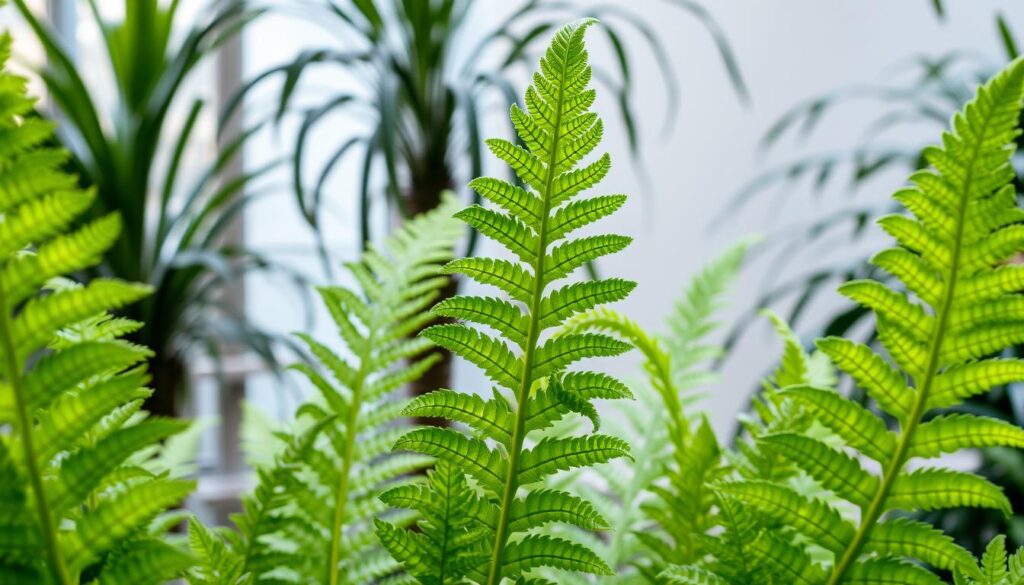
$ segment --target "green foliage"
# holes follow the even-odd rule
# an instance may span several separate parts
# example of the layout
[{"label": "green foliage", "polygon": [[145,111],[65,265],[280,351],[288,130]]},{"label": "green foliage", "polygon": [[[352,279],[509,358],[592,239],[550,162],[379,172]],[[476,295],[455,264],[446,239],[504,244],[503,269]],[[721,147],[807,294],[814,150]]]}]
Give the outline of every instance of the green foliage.
[{"label": "green foliage", "polygon": [[191,585],[246,585],[252,582],[252,575],[245,572],[244,558],[232,550],[221,535],[205,526],[193,517],[188,524],[189,547],[196,559],[195,566],[188,571],[187,580]]},{"label": "green foliage", "polygon": [[673,583],[743,583],[753,585],[780,585],[789,581],[758,560],[761,531],[786,534],[786,528],[778,523],[760,523],[753,510],[742,499],[717,489],[721,482],[733,478],[743,478],[758,486],[782,482],[801,493],[807,493],[807,486],[799,481],[796,467],[779,456],[759,449],[756,442],[761,438],[779,432],[805,431],[810,427],[807,415],[779,395],[779,383],[809,384],[814,380],[824,387],[832,382],[829,368],[818,354],[808,355],[786,324],[773,314],[769,314],[783,342],[783,354],[777,369],[764,384],[764,391],[753,401],[753,412],[740,418],[743,435],[733,452],[726,451],[718,442],[710,426],[704,421],[675,454],[674,466],[669,469],[669,484],[653,489],[657,498],[644,509],[661,530],[642,537],[652,563],[646,572]]},{"label": "green foliage", "polygon": [[[633,448],[634,460],[610,462],[595,469],[604,484],[604,490],[587,487],[591,482],[585,479],[575,483],[571,490],[584,494],[609,521],[611,532],[609,539],[589,538],[591,532],[576,533],[574,537],[586,539],[616,571],[616,576],[600,577],[600,583],[656,583],[665,562],[655,563],[652,559],[666,555],[669,548],[658,536],[665,531],[688,536],[700,532],[691,526],[685,529],[670,516],[677,512],[689,514],[698,508],[689,505],[677,506],[680,498],[662,503],[661,499],[680,490],[679,481],[694,481],[700,486],[702,477],[693,474],[695,466],[679,464],[680,458],[691,459],[711,455],[715,466],[720,458],[719,447],[706,421],[700,420],[696,437],[693,430],[694,417],[686,412],[698,398],[694,388],[714,382],[715,377],[707,363],[720,355],[721,348],[709,342],[707,338],[719,328],[715,316],[729,285],[738,272],[751,242],[743,242],[732,247],[694,277],[667,319],[668,331],[659,337],[649,334],[634,321],[610,309],[598,308],[573,316],[563,328],[564,332],[604,332],[628,341],[640,352],[648,383],[635,389],[638,401],[617,409],[626,419],[621,422],[612,417],[608,423],[615,435],[626,439]],[[692,474],[685,480],[679,470]]]},{"label": "green foliage", "polygon": [[954,581],[956,585],[1019,585],[1024,584],[1024,551],[1019,550],[1008,558],[1004,536],[998,536],[989,543],[982,558],[981,563],[973,567],[974,578],[965,576],[960,570],[956,571]]},{"label": "green foliage", "polygon": [[378,534],[382,543],[399,562],[421,583],[432,585],[460,582],[476,567],[487,560],[489,527],[493,519],[484,516],[484,504],[471,488],[464,474],[446,462],[439,461],[436,467],[428,473],[428,482],[424,485],[407,483],[390,489],[380,496],[382,501],[392,507],[412,509],[419,513],[418,531],[414,532],[380,520],[376,521]]},{"label": "green foliage", "polygon": [[[558,522],[594,529],[606,524],[586,501],[565,492],[531,487],[559,472],[629,456],[624,441],[604,434],[532,437],[574,412],[598,421],[592,400],[630,396],[624,385],[601,373],[565,371],[568,366],[584,358],[619,355],[630,346],[605,334],[563,333],[542,338],[573,314],[625,297],[634,285],[615,279],[569,284],[551,290],[551,286],[591,260],[623,249],[630,238],[602,234],[568,240],[568,233],[616,211],[625,197],[578,198],[580,193],[597,184],[610,169],[607,153],[584,165],[582,161],[599,145],[603,123],[589,108],[597,94],[587,87],[592,76],[583,39],[592,19],[565,26],[554,37],[526,94],[527,112],[513,105],[510,115],[526,148],[498,139],[487,141],[493,152],[514,169],[524,186],[490,178],[476,179],[470,186],[506,212],[473,205],[457,216],[507,248],[519,261],[477,257],[454,260],[446,269],[502,290],[511,300],[489,297],[456,297],[440,302],[434,313],[468,322],[431,326],[423,335],[475,364],[497,384],[492,398],[441,390],[417,398],[405,411],[407,415],[442,417],[468,426],[471,435],[455,429],[419,428],[400,438],[395,449],[422,452],[449,463],[471,477],[482,491],[485,505],[481,517],[487,520],[488,559],[468,573],[469,580],[492,585],[523,576],[540,567],[600,574],[612,572],[605,562],[585,546],[538,533],[536,528]],[[466,323],[483,324],[501,335],[495,336]]]},{"label": "green foliage", "polygon": [[[804,430],[776,430],[756,438],[754,451],[787,460],[838,500],[838,505],[799,493],[786,483],[741,478],[715,484],[715,491],[751,509],[764,527],[752,544],[757,562],[789,583],[837,585],[841,583],[941,583],[925,566],[948,571],[958,568],[977,580],[978,576],[968,553],[931,524],[898,517],[892,513],[964,507],[987,508],[1010,514],[1010,504],[999,487],[974,474],[929,465],[908,471],[910,461],[987,445],[1024,446],[1024,431],[1004,422],[969,414],[949,415],[941,411],[995,386],[1023,378],[1019,359],[991,357],[1008,346],[1024,341],[1024,330],[1017,307],[1024,271],[1007,261],[1024,243],[1023,213],[1017,206],[1010,163],[1024,92],[1024,62],[1016,62],[992,79],[952,122],[953,130],[943,135],[942,145],[924,152],[933,169],[916,172],[894,198],[913,215],[889,215],[878,222],[900,245],[877,254],[872,262],[900,280],[907,290],[894,290],[872,280],[851,281],[839,291],[874,312],[881,345],[888,359],[866,345],[835,337],[820,339],[817,346],[867,394],[886,418],[828,389],[788,382],[776,395],[811,414],[813,424]],[[835,440],[815,435],[816,427],[826,427]],[[861,464],[872,460],[877,472]]]},{"label": "green foliage", "polygon": [[[147,286],[100,278],[81,286],[62,277],[93,266],[118,237],[121,221],[114,213],[76,224],[93,203],[95,192],[75,189],[76,178],[59,170],[67,153],[43,146],[51,136],[53,124],[29,116],[35,102],[25,94],[25,79],[0,72],[0,278],[0,512],[0,582],[69,585],[96,579],[105,584],[156,584],[180,575],[191,563],[190,556],[165,541],[164,534],[175,518],[157,519],[159,515],[182,500],[194,485],[154,470],[151,458],[159,441],[185,430],[186,422],[146,417],[138,411],[149,393],[143,362],[152,355],[149,350],[119,338],[138,330],[140,324],[103,313],[139,300],[150,292]],[[0,65],[6,64],[10,50],[10,37],[0,39]]]},{"label": "green foliage", "polygon": [[637,348],[643,356],[643,365],[650,386],[659,396],[668,415],[669,433],[678,450],[682,450],[682,443],[691,432],[691,426],[686,417],[683,393],[697,386],[710,382],[714,377],[700,364],[720,356],[721,348],[706,343],[706,339],[718,325],[713,319],[728,285],[737,274],[751,242],[743,242],[732,247],[695,277],[667,320],[669,334],[659,337],[650,335],[636,322],[612,310],[603,308],[591,309],[575,316],[566,323],[565,332],[601,331],[617,336]]},{"label": "green foliage", "polygon": [[[797,329],[870,341],[876,334],[871,312],[863,306],[841,306],[821,321],[819,312],[806,310],[833,294],[834,286],[852,279],[872,279],[899,287],[894,276],[871,264],[865,244],[874,232],[868,229],[877,219],[898,209],[898,204],[886,195],[890,176],[925,169],[929,164],[924,155],[930,135],[942,132],[951,116],[973,96],[976,88],[1018,54],[1018,43],[1005,15],[995,13],[992,40],[967,52],[962,46],[941,52],[901,56],[885,79],[875,83],[847,85],[805,99],[783,114],[764,134],[763,145],[767,151],[787,140],[795,147],[806,146],[802,153],[753,177],[741,191],[722,208],[721,219],[733,219],[749,200],[789,197],[804,191],[825,207],[811,222],[779,226],[770,252],[774,274],[793,274],[770,284],[752,306],[778,305],[792,299],[786,318]],[[1014,545],[1024,544],[1024,519],[992,510],[946,509],[920,515],[929,522],[943,527],[960,543],[972,550],[982,550],[993,533],[1005,533]],[[1007,498],[1018,508],[1024,501],[1024,452],[1005,448],[980,448],[974,471],[1006,489]],[[1016,407],[1016,391],[1009,388],[970,397],[952,411],[983,413],[1024,427],[1024,413]],[[836,119],[856,119],[865,132],[853,142],[823,151],[812,145],[815,134],[822,136]],[[847,238],[842,261],[818,261],[836,250],[834,237]],[[737,338],[751,319],[743,319],[732,334]],[[910,124],[928,132],[901,132]],[[1014,182],[1019,193],[1024,186],[1019,177]],[[1022,355],[1020,346],[1010,349],[1012,355]]]},{"label": "green foliage", "polygon": [[[277,434],[286,447],[269,468],[261,468],[255,493],[246,500],[244,513],[235,518],[242,536],[237,550],[245,573],[250,573],[254,583],[368,583],[395,572],[397,567],[374,537],[372,519],[385,514],[388,506],[377,498],[383,488],[397,484],[411,488],[407,475],[430,465],[431,459],[419,455],[387,453],[403,429],[394,425],[406,403],[395,393],[424,373],[438,358],[427,338],[409,338],[435,318],[427,311],[449,279],[439,268],[453,257],[453,248],[462,234],[461,224],[451,217],[456,208],[451,198],[438,209],[408,222],[381,247],[367,250],[360,261],[347,266],[359,288],[323,287],[319,292],[347,349],[343,356],[308,335],[298,334],[318,363],[293,365],[318,390],[318,397],[300,406],[293,431]],[[401,526],[413,517],[403,512],[393,520]],[[200,532],[196,538],[202,544],[212,539]]]},{"label": "green foliage", "polygon": [[[80,22],[98,36],[102,55],[87,66],[98,74],[86,77],[73,53],[74,39],[62,39],[45,17],[34,12],[27,0],[13,0],[13,5],[45,51],[46,61],[38,75],[62,121],[57,136],[71,155],[64,160],[76,170],[82,183],[95,189],[90,211],[95,214],[120,213],[123,229],[97,272],[153,286],[152,296],[126,309],[127,315],[147,325],[132,338],[156,352],[151,364],[154,392],[146,408],[163,415],[175,415],[175,396],[185,388],[185,352],[214,352],[226,342],[248,349],[274,367],[271,335],[251,325],[231,298],[230,289],[244,274],[264,270],[285,270],[258,252],[231,241],[235,221],[253,199],[266,193],[257,181],[276,166],[236,172],[242,146],[255,129],[239,129],[227,120],[216,137],[200,136],[206,118],[215,115],[203,99],[187,95],[213,65],[214,54],[263,11],[244,0],[213,0],[189,23],[183,17],[181,3],[156,0],[92,1],[79,4],[92,15]],[[212,138],[222,139],[217,154],[202,152]],[[124,14],[122,19],[107,17],[112,4]],[[111,87],[85,81],[98,78],[111,80]]]}]

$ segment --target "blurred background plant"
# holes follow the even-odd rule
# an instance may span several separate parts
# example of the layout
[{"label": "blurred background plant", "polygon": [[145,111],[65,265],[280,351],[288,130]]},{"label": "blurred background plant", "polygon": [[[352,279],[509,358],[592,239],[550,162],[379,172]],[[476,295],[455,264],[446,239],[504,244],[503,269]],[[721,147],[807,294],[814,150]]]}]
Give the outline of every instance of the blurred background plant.
[{"label": "blurred background plant", "polygon": [[150,370],[155,391],[146,408],[155,414],[177,415],[187,381],[185,361],[188,356],[205,353],[216,360],[228,345],[249,350],[276,368],[272,335],[250,325],[238,300],[238,277],[250,270],[281,270],[296,279],[297,275],[239,244],[237,217],[248,202],[268,192],[255,183],[275,165],[242,172],[237,161],[247,137],[254,131],[227,124],[219,129],[224,140],[212,153],[196,130],[212,106],[193,92],[201,67],[209,67],[247,24],[264,12],[240,0],[211,0],[196,18],[181,15],[179,1],[123,0],[122,4],[88,0],[89,11],[101,37],[103,62],[90,62],[87,67],[107,70],[114,85],[113,103],[108,103],[111,89],[87,82],[74,50],[74,39],[64,38],[48,19],[32,10],[26,0],[12,2],[44,50],[48,62],[38,71],[59,120],[58,138],[71,155],[70,165],[98,195],[94,215],[119,210],[125,222],[122,235],[99,269],[102,273],[153,285],[154,295],[128,310],[130,318],[147,323],[135,340],[155,350]]},{"label": "blurred background plant", "polygon": [[[273,115],[278,122],[290,114],[301,119],[292,154],[291,188],[304,218],[320,235],[339,226],[324,223],[325,184],[347,157],[359,157],[358,191],[329,197],[359,197],[353,228],[361,245],[373,240],[371,216],[374,207],[387,207],[389,217],[408,218],[435,208],[446,190],[460,191],[470,179],[483,175],[481,121],[489,107],[516,102],[522,72],[534,64],[550,33],[566,21],[589,15],[603,20],[600,29],[614,55],[609,67],[595,66],[595,78],[613,96],[633,154],[640,148],[633,76],[636,58],[656,60],[669,109],[663,128],[671,130],[678,100],[678,80],[661,38],[640,12],[616,3],[578,3],[559,0],[526,0],[494,29],[481,28],[480,14],[496,8],[489,3],[454,0],[304,0],[280,6],[280,10],[314,21],[334,38],[331,45],[304,50],[289,62],[271,68],[254,77],[231,101],[226,116],[242,105],[248,95],[272,79],[281,81]],[[737,96],[746,101],[747,91],[736,60],[722,30],[700,3],[690,0],[664,0],[701,23],[712,39]],[[314,68],[328,68],[356,78],[359,90],[317,94],[311,103],[302,83]],[[308,174],[307,153],[313,140],[326,140],[317,130],[319,125],[334,128],[328,120],[340,114],[358,122],[351,132],[325,138],[337,144],[316,171]],[[446,357],[413,386],[417,394],[450,385],[451,355]],[[317,247],[328,275],[334,264],[321,236]],[[444,294],[454,295],[457,281]]]},{"label": "blurred background plant", "polygon": [[[873,117],[863,122],[860,141],[843,148],[823,151],[815,149],[753,177],[722,209],[718,221],[733,217],[758,198],[773,197],[773,205],[805,186],[814,198],[834,197],[835,209],[805,224],[772,226],[776,234],[759,251],[770,275],[777,275],[803,254],[833,250],[839,245],[855,251],[846,262],[828,262],[779,281],[770,276],[749,310],[753,315],[760,307],[788,305],[787,320],[808,339],[819,336],[859,336],[866,344],[877,340],[870,312],[859,306],[823,313],[819,305],[838,283],[856,279],[877,279],[899,286],[894,278],[868,263],[869,257],[856,250],[867,239],[876,220],[899,209],[886,191],[873,190],[871,181],[889,171],[903,175],[926,166],[921,152],[930,142],[920,142],[899,131],[908,127],[926,127],[925,136],[937,136],[948,124],[951,117],[973,94],[974,88],[1018,55],[1018,42],[1009,22],[1002,13],[993,15],[993,39],[1002,56],[994,58],[977,51],[957,48],[937,55],[916,55],[897,62],[891,79],[881,83],[845,87],[806,99],[785,112],[762,135],[762,148],[768,152],[788,138],[804,143],[813,137],[828,118],[848,115],[859,102],[874,102]],[[1024,544],[1024,520],[984,510],[955,510],[930,514],[928,520],[953,535],[959,542],[979,554],[996,534],[1008,534],[1015,547]],[[983,449],[977,462],[970,463],[977,471],[1005,489],[1016,509],[1024,504],[1024,454],[1004,449]],[[1024,427],[1024,387],[1011,386],[969,400],[959,410],[1009,420]],[[739,319],[726,345],[731,347],[746,333],[750,319]],[[949,19],[945,2],[931,1],[936,19]],[[860,400],[868,400],[858,388],[850,389]],[[1017,347],[1013,353],[1024,356],[1024,348]],[[1024,138],[1018,138],[1018,146],[1024,146]],[[1018,177],[1018,194],[1023,189]]]}]

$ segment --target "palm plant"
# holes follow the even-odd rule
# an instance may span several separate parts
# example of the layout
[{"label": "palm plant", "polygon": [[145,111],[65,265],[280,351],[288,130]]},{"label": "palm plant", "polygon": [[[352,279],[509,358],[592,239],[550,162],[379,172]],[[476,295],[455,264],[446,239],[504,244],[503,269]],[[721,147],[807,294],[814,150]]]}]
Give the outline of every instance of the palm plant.
[{"label": "palm plant", "polygon": [[[284,79],[275,114],[279,119],[294,110],[301,119],[292,157],[292,181],[297,203],[312,227],[322,227],[324,187],[338,165],[350,155],[360,156],[358,232],[360,242],[371,242],[370,206],[386,205],[406,218],[437,207],[443,193],[482,175],[481,109],[496,93],[504,104],[518,102],[513,74],[535,62],[543,40],[571,15],[600,17],[603,30],[616,56],[614,72],[596,65],[595,78],[612,92],[618,103],[620,116],[634,153],[638,147],[632,92],[632,50],[623,33],[638,32],[661,69],[671,112],[675,109],[677,82],[658,36],[637,12],[617,5],[578,5],[560,0],[528,0],[492,31],[477,31],[478,13],[495,8],[491,4],[464,0],[308,0],[296,4],[301,12],[337,36],[337,45],[304,51],[291,62],[268,70],[252,80],[233,102],[238,107],[251,90],[274,78]],[[296,104],[296,89],[313,68],[329,68],[356,75],[365,91],[339,92],[312,106]],[[319,123],[331,115],[347,115],[363,123],[364,131],[342,136],[315,175],[306,177],[307,149]],[[746,90],[730,48],[713,18],[693,0],[666,0],[703,22],[712,36],[738,95],[746,97]],[[417,394],[448,385],[450,353],[414,386]],[[453,282],[444,295],[450,297],[459,283]],[[331,267],[321,244],[325,268]]]},{"label": "palm plant", "polygon": [[[49,62],[38,72],[64,121],[58,137],[72,155],[71,163],[83,183],[98,191],[93,214],[117,210],[124,218],[124,230],[99,271],[153,286],[154,295],[128,311],[131,318],[148,323],[135,339],[156,352],[151,365],[155,392],[147,407],[157,414],[174,414],[175,394],[183,387],[183,353],[197,347],[215,351],[225,341],[237,342],[272,361],[271,338],[248,324],[238,309],[225,304],[225,289],[245,270],[270,266],[263,257],[226,240],[233,220],[256,193],[244,189],[270,167],[232,176],[231,169],[250,130],[228,141],[192,185],[183,184],[182,162],[196,146],[197,128],[206,105],[201,98],[185,104],[187,85],[196,77],[197,69],[261,11],[240,0],[212,0],[205,13],[176,41],[176,27],[182,26],[178,1],[164,6],[157,0],[124,0],[124,20],[116,21],[103,16],[97,0],[88,2],[102,37],[107,63],[116,85],[114,110],[103,111],[98,95],[102,88],[86,85],[69,48],[70,39],[62,39],[43,18],[31,11],[25,0],[14,0],[14,5],[44,48]],[[173,113],[187,105],[184,123],[175,120]]]}]

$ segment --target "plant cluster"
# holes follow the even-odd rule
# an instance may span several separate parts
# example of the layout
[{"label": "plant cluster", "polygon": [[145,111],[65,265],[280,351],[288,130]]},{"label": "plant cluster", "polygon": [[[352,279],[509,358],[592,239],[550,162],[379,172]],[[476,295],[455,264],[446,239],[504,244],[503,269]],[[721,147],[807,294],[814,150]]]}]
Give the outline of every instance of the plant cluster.
[{"label": "plant cluster", "polygon": [[[951,577],[956,585],[1021,583],[1021,554],[1007,556],[1004,539],[994,539],[980,561],[937,527],[905,514],[947,508],[1012,509],[1001,489],[984,478],[927,461],[965,448],[1024,447],[1024,429],[993,419],[947,409],[994,387],[1024,379],[1024,361],[998,357],[1006,346],[1024,341],[1024,267],[1006,261],[1024,246],[1024,212],[1017,205],[1011,163],[1024,94],[1024,61],[1015,62],[978,90],[937,146],[926,150],[930,168],[914,173],[894,199],[907,210],[879,222],[897,246],[880,252],[873,262],[900,282],[899,288],[874,280],[849,281],[840,292],[873,312],[880,333],[876,346],[829,336],[809,352],[781,319],[770,313],[785,347],[732,448],[720,444],[709,422],[690,411],[718,349],[707,341],[724,290],[743,259],[746,243],[729,252],[696,278],[659,336],[604,306],[627,297],[635,283],[613,277],[598,280],[569,280],[588,261],[623,250],[630,238],[594,231],[593,223],[619,210],[626,196],[589,193],[611,170],[608,154],[598,154],[603,121],[591,109],[596,97],[584,37],[593,19],[560,28],[541,60],[521,107],[509,111],[520,142],[488,141],[491,151],[513,170],[519,181],[479,178],[470,185],[492,205],[473,205],[453,215],[508,251],[504,257],[453,258],[461,227],[453,218],[452,200],[418,217],[347,268],[354,285],[325,287],[319,291],[344,346],[337,349],[300,333],[313,358],[294,367],[317,392],[274,437],[256,486],[229,529],[189,520],[187,540],[167,532],[183,515],[165,510],[176,505],[194,486],[158,461],[159,443],[184,429],[183,423],[144,415],[148,352],[119,338],[142,325],[105,313],[146,296],[149,288],[115,280],[95,279],[82,286],[61,278],[93,265],[118,236],[117,215],[74,223],[90,207],[92,192],[75,189],[74,178],[57,169],[65,154],[44,145],[53,126],[27,114],[23,79],[0,74],[0,581],[69,584],[158,583],[180,577],[193,584],[368,583],[443,584],[676,583],[690,585],[932,585]],[[422,376],[446,348],[479,367],[494,386],[472,392],[441,388],[406,401],[397,392]],[[581,359],[614,357],[636,348],[643,358],[646,381],[633,387],[600,372],[573,368]],[[606,433],[595,400],[627,400],[639,394],[646,409],[625,408],[632,432]],[[443,296],[450,274],[462,275],[501,292],[491,296]],[[837,371],[846,374],[871,399],[871,409],[837,391]],[[401,418],[447,418],[447,428],[403,424]]]}]

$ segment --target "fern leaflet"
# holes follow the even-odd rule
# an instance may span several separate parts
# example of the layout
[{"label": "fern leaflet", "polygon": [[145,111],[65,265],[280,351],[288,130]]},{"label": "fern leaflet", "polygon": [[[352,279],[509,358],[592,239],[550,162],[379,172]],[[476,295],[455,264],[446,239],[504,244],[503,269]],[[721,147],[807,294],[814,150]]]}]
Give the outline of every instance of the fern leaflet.
[{"label": "fern leaflet", "polygon": [[959,569],[954,572],[954,585],[1021,585],[1024,581],[1024,551],[1020,550],[1008,556],[1006,548],[1006,537],[1001,535],[993,539],[986,548],[980,564],[973,565],[971,573],[975,576],[970,578],[964,574],[964,570]]}]

